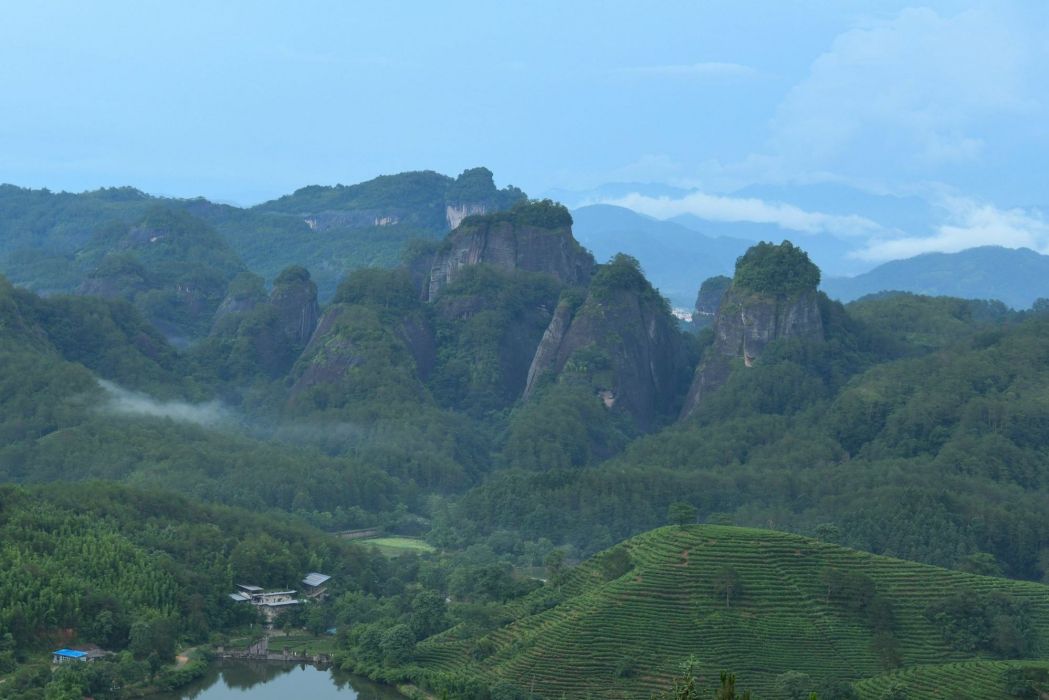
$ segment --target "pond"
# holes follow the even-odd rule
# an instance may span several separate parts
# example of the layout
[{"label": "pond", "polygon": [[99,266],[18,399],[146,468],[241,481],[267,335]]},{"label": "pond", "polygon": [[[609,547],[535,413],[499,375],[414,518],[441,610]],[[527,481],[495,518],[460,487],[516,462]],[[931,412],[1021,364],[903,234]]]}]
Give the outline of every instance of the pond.
[{"label": "pond", "polygon": [[370,700],[404,700],[404,696],[391,687],[378,684],[361,677],[330,669],[322,669],[304,664],[257,661],[223,660],[213,664],[206,675],[179,691],[148,696],[147,700],[282,700],[289,698],[308,698],[312,700],[326,700],[330,698]]}]

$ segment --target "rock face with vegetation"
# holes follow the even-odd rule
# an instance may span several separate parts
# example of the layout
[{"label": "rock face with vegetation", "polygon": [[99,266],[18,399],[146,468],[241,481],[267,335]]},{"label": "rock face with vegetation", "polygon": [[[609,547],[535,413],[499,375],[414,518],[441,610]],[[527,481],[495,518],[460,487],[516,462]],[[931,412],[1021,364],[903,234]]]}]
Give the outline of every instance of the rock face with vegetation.
[{"label": "rock face with vegetation", "polygon": [[290,392],[290,403],[304,409],[325,411],[340,408],[352,411],[381,392],[383,396],[381,411],[393,410],[394,406],[424,400],[426,393],[419,377],[433,364],[433,340],[421,304],[417,299],[406,272],[371,269],[352,273],[340,286],[333,303],[327,307],[292,373],[294,383]]},{"label": "rock face with vegetation", "polygon": [[302,267],[294,266],[286,269],[276,278],[269,302],[274,308],[278,316],[281,332],[298,347],[304,347],[311,337],[318,322],[319,310],[316,284],[311,280],[310,273]]},{"label": "rock face with vegetation", "polygon": [[593,271],[594,259],[573,237],[571,232],[572,218],[565,207],[546,200],[541,202],[520,203],[507,212],[465,218],[433,256],[427,283],[423,290],[423,297],[431,301],[467,267],[480,264],[485,264],[511,271],[515,270],[548,274],[566,286],[586,285]]},{"label": "rock face with vegetation", "polygon": [[157,206],[149,210],[143,218],[131,226],[116,222],[99,228],[79,255],[84,259],[94,261],[94,266],[78,289],[80,295],[125,299],[133,303],[155,325],[171,339],[186,340],[206,334],[232,280],[245,266],[216,231],[202,221],[186,213]]},{"label": "rock face with vegetation", "polygon": [[663,417],[675,413],[679,392],[688,371],[684,342],[666,302],[644,277],[636,260],[620,254],[595,274],[585,298],[568,294],[562,299],[538,348],[529,371],[525,396],[529,396],[545,381],[554,378],[561,382],[586,385],[599,396],[609,409],[627,412],[641,429],[650,429]]},{"label": "rock face with vegetation", "polygon": [[820,272],[804,252],[787,241],[781,244],[761,243],[751,248],[738,261],[732,283],[724,293],[719,304],[714,325],[715,339],[698,367],[682,411],[684,418],[691,414],[705,397],[724,385],[736,362],[751,368],[770,342],[785,338],[823,338],[823,328],[817,294]]},{"label": "rock face with vegetation", "polygon": [[708,279],[703,282],[698,293],[691,318],[694,326],[698,329],[712,326],[724,295],[731,285],[732,279],[726,276],[717,276]]}]

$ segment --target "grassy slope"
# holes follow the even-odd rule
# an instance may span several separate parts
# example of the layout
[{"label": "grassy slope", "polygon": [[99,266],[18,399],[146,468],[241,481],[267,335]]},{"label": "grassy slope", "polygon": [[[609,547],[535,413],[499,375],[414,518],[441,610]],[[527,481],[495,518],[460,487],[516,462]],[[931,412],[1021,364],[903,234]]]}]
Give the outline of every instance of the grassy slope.
[{"label": "grassy slope", "polygon": [[[470,661],[478,639],[456,639],[455,630],[420,645],[419,661],[426,669],[450,671],[465,663],[474,674],[511,680],[548,697],[646,697],[679,672],[681,662],[694,653],[706,686],[713,687],[720,669],[732,669],[757,696],[770,696],[776,674],[794,670],[821,677],[867,678],[888,672],[872,648],[873,632],[864,617],[828,600],[819,574],[826,566],[863,573],[875,581],[878,594],[890,600],[896,620],[897,649],[903,667],[965,661],[966,655],[951,650],[923,614],[928,604],[962,590],[1002,590],[1019,600],[1030,601],[1035,625],[1042,640],[1049,640],[1049,588],[1039,584],[984,577],[864,553],[785,533],[719,526],[666,527],[640,535],[580,565],[563,585],[564,601],[552,609],[530,614],[543,590],[518,605],[515,622],[488,635],[491,654],[481,661]],[[742,582],[743,596],[729,608],[715,590],[714,576],[726,565],[736,570]],[[628,572],[612,564],[617,547],[626,547],[634,564]],[[993,665],[983,682],[994,682],[1002,670]],[[616,671],[632,658],[629,674]],[[938,697],[914,693],[911,697]]]}]

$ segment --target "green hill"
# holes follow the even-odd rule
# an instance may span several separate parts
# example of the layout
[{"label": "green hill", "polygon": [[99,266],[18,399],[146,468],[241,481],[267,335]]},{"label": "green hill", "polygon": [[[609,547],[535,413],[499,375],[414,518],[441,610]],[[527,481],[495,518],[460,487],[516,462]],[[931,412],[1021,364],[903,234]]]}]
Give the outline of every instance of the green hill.
[{"label": "green hill", "polygon": [[[778,697],[777,678],[788,672],[807,674],[811,691],[836,678],[856,683],[866,697],[881,697],[873,689],[891,685],[882,675],[890,671],[935,680],[938,665],[993,659],[978,675],[988,698],[1006,694],[996,684],[1006,666],[998,658],[1023,654],[1037,658],[1049,636],[1049,586],[975,575],[864,553],[792,534],[721,526],[664,527],[638,536],[588,560],[563,577],[508,607],[512,623],[483,635],[469,635],[461,626],[420,644],[417,660],[437,688],[463,672],[491,683],[508,682],[546,697],[642,698],[668,686],[690,654],[695,656],[702,686],[714,689],[720,670],[732,670],[757,697]],[[962,633],[982,614],[993,614],[997,631],[975,641]],[[936,682],[914,682],[910,698],[939,697]]]}]

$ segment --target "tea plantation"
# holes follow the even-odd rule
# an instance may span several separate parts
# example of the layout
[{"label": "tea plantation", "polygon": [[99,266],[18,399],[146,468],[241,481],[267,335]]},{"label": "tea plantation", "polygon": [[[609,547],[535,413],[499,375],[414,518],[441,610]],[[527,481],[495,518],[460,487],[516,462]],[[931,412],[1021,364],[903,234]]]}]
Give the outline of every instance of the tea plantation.
[{"label": "tea plantation", "polygon": [[544,697],[646,698],[670,685],[688,657],[695,657],[701,688],[715,689],[720,670],[732,670],[755,697],[783,697],[782,673],[806,674],[813,689],[832,679],[849,682],[862,698],[881,698],[894,684],[907,686],[907,698],[1006,697],[1006,671],[1016,666],[1004,660],[1008,644],[964,637],[965,622],[991,600],[997,607],[995,620],[1003,638],[1012,639],[1030,660],[1022,667],[1045,667],[1049,645],[1049,586],[965,573],[869,554],[791,534],[723,526],[666,527],[642,534],[596,556],[507,609],[513,622],[482,635],[457,628],[419,644],[415,661],[425,674],[467,673],[490,683],[504,681]]}]

